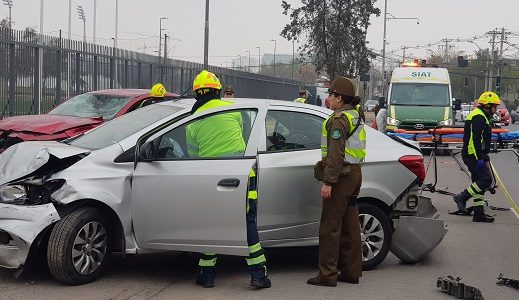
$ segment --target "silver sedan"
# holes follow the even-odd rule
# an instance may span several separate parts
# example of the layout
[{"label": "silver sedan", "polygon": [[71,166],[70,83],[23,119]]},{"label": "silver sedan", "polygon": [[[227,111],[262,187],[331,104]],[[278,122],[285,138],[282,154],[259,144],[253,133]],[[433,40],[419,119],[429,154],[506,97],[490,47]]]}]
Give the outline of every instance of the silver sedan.
[{"label": "silver sedan", "polygon": [[[234,105],[189,115],[194,100],[184,100],[148,106],[109,122],[89,132],[63,142],[25,142],[13,146],[0,155],[0,267],[17,269],[19,275],[38,247],[44,247],[50,271],[58,281],[69,284],[80,284],[93,281],[101,275],[112,252],[135,254],[163,251],[211,252],[244,256],[248,254],[245,221],[248,170],[254,165],[258,166],[259,215],[258,223],[262,244],[267,247],[317,246],[321,207],[320,184],[313,178],[313,166],[320,158],[321,125],[331,111],[324,108],[281,101],[249,99],[237,99]],[[418,149],[404,141],[395,140],[367,127],[367,157],[363,167],[363,179],[359,202],[362,243],[365,269],[372,269],[382,262],[390,250],[405,263],[417,262],[435,248],[447,233],[443,221],[429,199],[421,196],[419,187],[425,176],[423,158]],[[187,149],[186,126],[230,111],[241,113],[246,151],[230,157],[210,158],[192,157]]]}]

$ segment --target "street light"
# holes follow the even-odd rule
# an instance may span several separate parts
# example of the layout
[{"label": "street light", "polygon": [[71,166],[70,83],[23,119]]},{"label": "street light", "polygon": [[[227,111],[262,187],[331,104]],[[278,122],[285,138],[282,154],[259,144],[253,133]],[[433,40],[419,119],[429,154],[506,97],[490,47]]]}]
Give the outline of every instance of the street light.
[{"label": "street light", "polygon": [[255,48],[259,49],[258,50],[258,74],[261,73],[261,51],[259,46]]},{"label": "street light", "polygon": [[3,4],[9,7],[9,27],[11,30],[12,26],[12,16],[11,12],[13,4],[13,1],[11,0],[3,0]]},{"label": "street light", "polygon": [[208,68],[208,61],[209,33],[209,0],[206,0],[206,4],[205,21],[205,26],[204,45],[204,69],[207,70]]},{"label": "street light", "polygon": [[97,13],[97,0],[94,0],[93,17],[93,44],[97,43],[96,42],[96,31]]},{"label": "street light", "polygon": [[275,78],[276,74],[276,49],[277,43],[275,39],[270,40],[274,42],[274,51],[273,68],[273,75]]},{"label": "street light", "polygon": [[114,48],[117,48],[118,38],[118,18],[119,6],[119,2],[120,1],[116,0],[115,15],[115,25],[114,42]]},{"label": "street light", "polygon": [[161,17],[159,20],[159,45],[158,54],[159,62],[161,61],[161,57],[162,39],[162,32],[164,29],[162,27],[162,20],[164,20],[169,19],[166,17]]},{"label": "street light", "polygon": [[84,25],[84,27],[83,42],[87,43],[86,42],[86,18],[84,10],[82,6],[80,5],[77,6],[78,18],[83,21]]},{"label": "street light", "polygon": [[[387,40],[386,41],[386,36],[387,20],[391,19],[412,20],[417,20],[417,24],[419,24],[419,18],[399,18],[387,12],[387,0],[385,0],[384,3],[384,23],[383,38],[382,59],[382,71],[383,81],[382,92],[382,96],[385,97],[386,80],[385,65],[385,52]],[[388,18],[388,15],[392,16],[390,17],[392,18]]]},{"label": "street light", "polygon": [[251,69],[251,58],[250,54],[251,56],[251,51],[249,50],[245,51],[248,53],[248,70],[250,73]]}]

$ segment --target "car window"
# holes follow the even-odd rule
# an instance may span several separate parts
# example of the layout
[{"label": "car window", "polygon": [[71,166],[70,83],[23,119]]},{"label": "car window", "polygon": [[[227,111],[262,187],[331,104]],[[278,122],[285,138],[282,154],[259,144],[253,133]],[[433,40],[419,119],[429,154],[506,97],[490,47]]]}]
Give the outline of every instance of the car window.
[{"label": "car window", "polygon": [[54,115],[74,116],[86,118],[97,117],[102,117],[104,121],[113,119],[117,114],[131,99],[131,97],[125,96],[86,93],[74,97],[64,102],[53,110],[48,113]]},{"label": "car window", "polygon": [[298,112],[286,111],[268,111],[266,119],[266,146],[267,152],[274,152],[299,149],[320,149],[320,144],[323,118],[310,114]]},{"label": "car window", "polygon": [[258,111],[251,109],[238,110],[221,112],[205,116],[178,127],[170,131],[158,138],[158,147],[155,159],[160,160],[199,159],[235,157],[240,157],[244,155],[245,151],[255,119]]},{"label": "car window", "polygon": [[137,110],[122,116],[104,124],[72,140],[69,144],[78,147],[91,150],[98,150],[114,144],[126,138],[156,122],[183,109],[182,107],[171,106],[167,105],[152,105]]}]

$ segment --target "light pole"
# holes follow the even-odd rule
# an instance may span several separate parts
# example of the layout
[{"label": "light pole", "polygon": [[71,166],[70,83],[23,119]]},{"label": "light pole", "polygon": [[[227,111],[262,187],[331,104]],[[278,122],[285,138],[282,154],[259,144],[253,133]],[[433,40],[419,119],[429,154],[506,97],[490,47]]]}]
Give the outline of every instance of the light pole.
[{"label": "light pole", "polygon": [[114,44],[114,48],[117,48],[118,44],[118,18],[119,6],[119,2],[120,1],[116,0],[115,15],[115,27]]},{"label": "light pole", "polygon": [[96,28],[97,10],[97,0],[94,0],[93,17],[93,44],[97,43],[96,42]]},{"label": "light pole", "polygon": [[159,44],[158,55],[159,63],[161,62],[161,58],[162,40],[162,32],[164,29],[162,27],[162,20],[164,20],[169,19],[166,17],[161,17],[159,20]]},{"label": "light pole", "polygon": [[84,25],[83,28],[84,26],[83,38],[83,42],[86,43],[86,18],[84,10],[82,6],[80,5],[77,6],[78,18],[83,21]]},{"label": "light pole", "polygon": [[274,42],[274,50],[273,67],[273,75],[275,78],[276,74],[276,49],[277,43],[275,39],[270,40]]},{"label": "light pole", "polygon": [[[387,20],[392,19],[414,20],[417,20],[417,24],[419,24],[419,18],[398,18],[387,12],[387,0],[385,0],[384,3],[384,21],[383,38],[382,59],[382,71],[383,81],[382,92],[382,96],[385,97],[386,82],[385,63],[385,53],[387,40],[386,39]],[[392,18],[388,18],[388,15],[392,16],[390,17]]]},{"label": "light pole", "polygon": [[259,46],[255,48],[259,49],[258,50],[258,74],[261,73],[261,49]]},{"label": "light pole", "polygon": [[209,40],[209,0],[206,0],[206,4],[205,21],[205,26],[204,45],[204,69],[206,69],[207,71],[208,65],[208,50],[209,44],[208,46]]},{"label": "light pole", "polygon": [[250,73],[251,69],[251,51],[249,50],[245,51],[248,53],[248,70]]},{"label": "light pole", "polygon": [[43,10],[44,12],[44,0],[41,0],[40,3],[40,34],[43,34],[43,21],[44,15]]},{"label": "light pole", "polygon": [[3,0],[3,4],[9,7],[9,27],[11,30],[12,26],[12,16],[11,12],[13,4],[13,1],[11,0]]},{"label": "light pole", "polygon": [[292,40],[293,48],[292,66],[292,80],[294,80],[294,73],[295,57],[295,40]]}]

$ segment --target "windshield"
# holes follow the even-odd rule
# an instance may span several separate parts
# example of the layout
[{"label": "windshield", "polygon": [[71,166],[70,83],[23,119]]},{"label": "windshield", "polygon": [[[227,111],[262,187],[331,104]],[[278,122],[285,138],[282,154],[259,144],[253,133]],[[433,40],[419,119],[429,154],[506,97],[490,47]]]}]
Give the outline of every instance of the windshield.
[{"label": "windshield", "polygon": [[150,105],[131,112],[104,124],[71,141],[69,144],[81,148],[92,150],[96,150],[101,149],[119,142],[150,125],[170,115],[183,109],[182,107],[171,106],[167,105]]},{"label": "windshield", "polygon": [[98,117],[102,117],[104,121],[113,119],[116,115],[131,99],[131,97],[123,96],[99,94],[94,94],[86,93],[74,97],[63,103],[50,112],[51,115],[59,115],[81,117],[85,118]]},{"label": "windshield", "polygon": [[394,105],[423,106],[442,106],[440,107],[450,106],[449,85],[443,84],[438,84],[408,83],[403,84],[393,84],[392,86],[390,98],[390,103]]}]

